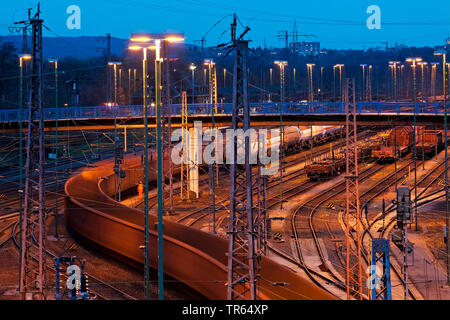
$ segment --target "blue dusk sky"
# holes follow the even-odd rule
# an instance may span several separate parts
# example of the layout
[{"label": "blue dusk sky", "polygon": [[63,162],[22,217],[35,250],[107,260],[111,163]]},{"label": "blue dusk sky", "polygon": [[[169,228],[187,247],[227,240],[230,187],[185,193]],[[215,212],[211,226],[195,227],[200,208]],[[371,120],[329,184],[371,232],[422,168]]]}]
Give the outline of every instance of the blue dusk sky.
[{"label": "blue dusk sky", "polygon": [[[252,30],[248,34],[247,38],[252,40],[252,46],[283,46],[276,36],[280,30],[288,30],[292,32],[295,20],[299,34],[317,35],[313,37],[300,37],[299,40],[320,41],[322,47],[339,49],[346,48],[360,49],[377,46],[383,47],[386,41],[392,46],[399,44],[422,46],[442,45],[450,33],[450,0],[389,0],[320,0],[316,1],[288,0],[166,0],[162,1],[146,0],[41,0],[42,17],[45,25],[52,31],[45,30],[44,36],[99,36],[109,32],[113,37],[128,38],[132,32],[147,31],[151,32],[178,31],[185,33],[187,43],[191,43],[202,38],[213,25],[226,15],[236,12],[242,24],[250,26]],[[2,0],[0,7],[0,35],[7,35],[9,25],[26,17],[26,8],[35,7],[38,1],[34,0],[22,0],[10,1]],[[207,46],[212,46],[229,40],[229,26],[232,16],[227,16],[206,35]],[[77,5],[81,11],[81,29],[69,30],[66,25],[69,14],[65,12],[70,5]],[[366,12],[370,5],[377,5],[381,12],[381,29],[369,30],[366,24],[370,14]]]}]

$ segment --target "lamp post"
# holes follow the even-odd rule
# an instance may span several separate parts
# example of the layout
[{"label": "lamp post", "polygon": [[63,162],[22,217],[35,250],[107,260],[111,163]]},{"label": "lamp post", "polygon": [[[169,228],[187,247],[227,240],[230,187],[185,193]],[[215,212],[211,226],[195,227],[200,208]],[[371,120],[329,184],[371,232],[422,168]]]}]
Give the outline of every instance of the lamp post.
[{"label": "lamp post", "polygon": [[293,68],[293,80],[294,94],[296,91],[296,68]]},{"label": "lamp post", "polygon": [[333,66],[333,69],[338,68],[339,68],[339,82],[340,98],[341,102],[342,102],[344,97],[342,91],[342,69],[344,66],[344,64],[337,64]]},{"label": "lamp post", "polygon": [[223,85],[224,89],[226,86],[226,72],[227,72],[226,68],[224,68],[223,73],[224,80]]},{"label": "lamp post", "polygon": [[283,209],[283,172],[284,150],[284,130],[282,117],[283,113],[282,109],[282,105],[284,101],[284,81],[285,67],[287,66],[288,62],[284,60],[278,60],[273,63],[279,66],[280,70],[280,156],[281,160],[280,161],[280,209]]},{"label": "lamp post", "polygon": [[314,97],[313,78],[313,68],[315,65],[316,64],[309,63],[307,64],[308,82],[309,94],[308,99],[311,106],[310,105],[311,110],[309,111],[312,111],[312,104],[314,101]]},{"label": "lamp post", "polygon": [[427,64],[427,62],[420,62],[417,64],[421,66],[421,89],[422,97],[424,97],[425,93],[425,85],[424,72],[424,68]]},{"label": "lamp post", "polygon": [[136,34],[131,36],[131,42],[146,43],[153,41],[155,45],[156,54],[155,61],[155,94],[157,137],[157,178],[158,200],[158,222],[157,226],[158,238],[158,277],[159,299],[162,300],[164,299],[163,269],[164,271],[163,251],[163,211],[162,168],[163,156],[162,154],[161,127],[161,65],[163,60],[161,57],[161,41],[173,42],[184,41],[184,36],[180,34],[168,34],[160,33],[158,34]]},{"label": "lamp post", "polygon": [[397,100],[397,65],[401,63],[398,61],[390,61],[389,63],[389,67],[392,69],[393,93],[393,99],[395,103]]},{"label": "lamp post", "polygon": [[273,83],[273,68],[271,68],[269,69],[270,77],[270,84],[272,87]]},{"label": "lamp post", "polygon": [[128,105],[131,105],[131,70],[132,69],[128,68]]},{"label": "lamp post", "polygon": [[319,102],[323,102],[322,92],[323,90],[323,78],[324,72],[324,68],[322,65],[320,73],[321,74],[320,81],[320,88],[318,90]]},{"label": "lamp post", "polygon": [[143,74],[143,102],[144,124],[144,134],[145,138],[144,155],[144,200],[145,234],[144,238],[145,243],[144,254],[144,277],[145,299],[150,300],[150,267],[149,260],[150,256],[149,243],[149,201],[148,197],[149,187],[148,162],[149,155],[148,152],[148,143],[149,139],[148,128],[148,110],[147,99],[148,95],[147,86],[147,55],[148,49],[154,48],[149,45],[133,45],[129,46],[129,50],[142,50],[143,54],[142,66]]},{"label": "lamp post", "polygon": [[437,65],[439,65],[440,64],[436,62],[432,62],[434,63],[431,63],[432,67],[431,76],[431,94],[434,98],[434,100],[433,100],[436,104],[436,77]]},{"label": "lamp post", "polygon": [[137,69],[133,69],[133,74],[134,72],[133,79],[133,92],[137,91],[136,90],[136,83],[137,73]]},{"label": "lamp post", "polygon": [[122,87],[122,68],[119,68],[118,72],[119,74],[118,79],[118,83],[119,99],[120,97],[120,91]]},{"label": "lamp post", "polygon": [[372,100],[372,65],[369,65],[368,67],[367,84],[367,88],[368,92],[367,93],[368,97],[368,101],[371,102]]},{"label": "lamp post", "polygon": [[[19,124],[19,238],[21,238],[22,230],[21,231],[23,212],[23,71],[24,61],[32,59],[32,56],[28,54],[20,54],[19,57],[20,80],[19,81],[19,118],[18,116]],[[22,266],[21,253],[19,256],[19,266]],[[21,275],[19,273],[19,279],[20,279]],[[19,272],[20,273],[21,268],[19,268]],[[19,249],[22,250],[22,248]]]},{"label": "lamp post", "polygon": [[113,67],[114,73],[114,141],[118,140],[117,139],[117,130],[116,115],[117,99],[117,66],[119,66],[123,63],[119,62],[115,62],[111,61],[113,62],[108,62],[108,65]]},{"label": "lamp post", "polygon": [[191,64],[190,67],[189,67],[192,73],[192,104],[196,103],[195,102],[195,81],[194,83],[195,79],[194,77],[196,66],[193,64]]},{"label": "lamp post", "polygon": [[[119,62],[108,62],[108,66],[113,66],[114,74],[114,104],[113,108],[114,112],[113,111],[114,123],[114,151],[116,155],[116,150],[118,141],[117,130],[117,105],[118,107],[117,98],[117,66],[119,66],[123,63]],[[115,189],[114,187],[115,195],[115,199],[116,197],[116,190],[118,195],[118,200],[120,203],[121,199],[121,193],[120,162],[119,164],[118,161],[117,157],[115,157],[115,161],[118,166],[118,171],[115,175]]]},{"label": "lamp post", "polygon": [[446,207],[445,205],[446,226],[447,240],[446,247],[447,251],[446,260],[447,286],[450,286],[450,258],[449,233],[449,207],[448,200],[449,202],[448,189],[448,141],[447,132],[448,128],[447,117],[447,90],[446,61],[446,56],[447,52],[444,50],[438,50],[433,53],[437,56],[442,56],[443,64],[442,62],[443,69],[443,84],[444,106],[444,132],[445,154],[445,199]]},{"label": "lamp post", "polygon": [[364,101],[366,95],[365,94],[366,89],[365,88],[365,69],[367,66],[367,64],[360,64],[360,66],[362,69],[362,81],[361,98],[360,96],[361,101]]},{"label": "lamp post", "polygon": [[[417,64],[421,66],[421,82],[422,98],[423,98],[425,94],[425,90],[424,71],[424,66],[428,65],[427,64],[427,62],[420,62]],[[422,126],[422,164],[423,170],[425,169],[424,165],[425,161],[424,150],[424,126]]]},{"label": "lamp post", "polygon": [[399,65],[399,96],[402,97],[404,96],[404,70],[405,66],[406,65],[403,64]]},{"label": "lamp post", "polygon": [[[58,183],[58,173],[57,175],[58,169],[57,170],[58,164],[58,116],[56,111],[55,128],[55,186],[56,190],[55,195],[55,237],[58,238],[58,233],[57,229],[58,221],[58,190],[59,192]],[[54,65],[55,87],[55,108],[57,111],[58,105],[58,60],[56,59],[48,59],[49,63]]]},{"label": "lamp post", "polygon": [[417,159],[416,136],[416,67],[417,63],[422,61],[422,58],[417,57],[413,58],[409,58],[405,61],[411,63],[412,68],[413,72],[413,88],[414,110],[414,131],[413,135],[414,157],[414,191],[415,197],[414,201],[415,221],[415,231],[418,231],[417,210]]}]

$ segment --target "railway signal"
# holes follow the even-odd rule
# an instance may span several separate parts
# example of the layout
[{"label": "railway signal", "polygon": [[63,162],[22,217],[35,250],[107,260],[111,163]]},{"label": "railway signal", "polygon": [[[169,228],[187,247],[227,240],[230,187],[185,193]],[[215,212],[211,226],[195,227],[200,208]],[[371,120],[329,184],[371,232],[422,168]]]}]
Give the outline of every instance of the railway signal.
[{"label": "railway signal", "polygon": [[87,276],[84,271],[86,262],[84,259],[80,262],[81,268],[75,264],[76,256],[66,257],[57,257],[53,258],[56,271],[55,300],[61,300],[62,298],[60,291],[60,283],[61,263],[70,263],[66,270],[68,277],[67,281],[68,297],[71,300],[86,300],[89,294],[88,289],[88,281]]}]

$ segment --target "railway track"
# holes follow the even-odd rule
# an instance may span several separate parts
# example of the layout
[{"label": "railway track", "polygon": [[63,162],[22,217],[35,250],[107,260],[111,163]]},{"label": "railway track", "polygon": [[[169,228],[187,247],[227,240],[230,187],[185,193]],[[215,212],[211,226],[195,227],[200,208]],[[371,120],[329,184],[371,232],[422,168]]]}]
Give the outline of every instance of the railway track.
[{"label": "railway track", "polygon": [[[328,281],[343,290],[345,290],[345,284],[340,277],[333,271],[334,269],[329,266],[321,244],[319,240],[319,233],[314,224],[314,217],[317,213],[318,209],[321,205],[337,195],[345,191],[345,181],[341,181],[330,190],[326,190],[309,199],[296,208],[292,215],[291,222],[291,231],[294,238],[294,246],[296,254],[302,265],[308,268],[308,276],[315,282],[319,281],[314,276],[311,271],[313,268],[307,266],[304,249],[302,248],[300,239],[313,239],[315,253],[320,259],[321,263],[320,270],[314,270],[319,274],[321,270],[330,274],[331,278],[328,278]],[[379,171],[384,167],[377,165],[373,165],[360,173],[362,181],[363,180],[367,179]]]},{"label": "railway track", "polygon": [[[318,234],[322,234],[321,239],[327,232],[336,246],[336,252],[338,252],[338,246],[335,238],[333,240],[333,235],[328,221],[324,222],[324,219],[313,219],[316,213],[317,215],[318,208],[335,196],[334,194],[322,199],[320,195],[312,199],[312,202],[318,201],[314,199],[321,199],[316,203],[307,202],[303,206],[309,205],[314,208],[310,211],[308,225],[309,223],[309,230],[314,240],[315,248],[325,270],[329,272],[330,268],[327,265],[327,259],[326,259],[320,243],[318,239],[319,238]],[[395,173],[393,173],[362,194],[362,198],[366,197],[374,191],[377,187],[377,186],[385,184],[381,189],[372,194],[370,199],[365,199],[368,200],[374,198],[387,189],[392,184],[390,183],[384,184],[395,176]],[[302,258],[301,249],[298,245],[298,236],[297,229],[295,226],[295,220],[298,210],[294,214],[291,222],[293,226],[295,242],[297,249],[297,255]],[[425,181],[430,176],[438,170],[435,168],[422,179],[421,182]],[[339,282],[342,290],[342,282],[339,277],[333,274],[333,280]],[[343,263],[342,254],[337,256],[342,265],[341,271],[345,268]],[[400,168],[400,173],[404,170],[406,170],[411,163],[409,163]],[[363,255],[367,264],[367,253],[363,248]],[[317,231],[317,220],[323,225]],[[400,273],[395,270],[394,271],[401,280]],[[307,221],[301,221],[300,225],[304,226]],[[336,186],[333,190],[337,194],[341,192],[336,192]],[[414,299],[414,295],[412,292],[411,295]]]},{"label": "railway track", "polygon": [[[198,223],[203,219],[209,217],[209,212],[204,213],[209,210],[209,206],[205,206],[195,210],[177,219],[176,222],[181,223],[189,219],[193,219],[186,224],[189,226],[193,226]],[[306,182],[299,185],[294,185],[288,186],[288,190],[283,188],[284,201],[289,198],[307,190],[307,187],[312,187],[318,184],[319,182],[311,183],[313,182]],[[218,226],[222,225],[226,217],[220,215],[224,213],[223,211],[227,212],[229,203],[229,199],[225,198],[221,199],[216,202],[222,209],[216,210],[216,214],[218,214]],[[311,154],[306,154],[310,151],[305,151],[305,153],[298,156],[293,160],[287,161],[288,165],[285,169],[293,168],[298,165],[305,162],[310,159]],[[306,174],[304,167],[288,173],[283,176],[283,183],[288,183]],[[279,177],[277,176],[270,179],[267,184],[267,190],[275,188],[279,186]],[[320,145],[314,156],[322,155],[330,152],[327,145]],[[274,201],[267,207],[271,207],[281,203],[281,199],[277,201],[279,194],[269,197],[268,201]],[[345,142],[342,138],[339,141],[335,142],[335,147],[342,147]],[[368,132],[363,132],[359,134],[362,137],[367,136]],[[296,191],[299,187],[301,188]]]},{"label": "railway track", "polygon": [[[89,281],[89,286],[90,298],[94,299],[98,298],[102,300],[136,300],[138,299],[128,294],[122,290],[96,277],[90,273],[85,273]],[[20,232],[17,230],[18,222],[16,222],[12,228],[11,237],[17,249],[21,249],[15,236]],[[50,258],[54,259],[58,256],[50,251],[46,249],[46,253]],[[56,269],[48,263],[46,263],[47,269],[51,271],[56,273]],[[33,233],[32,235],[33,241],[37,246],[38,242]],[[61,272],[60,275],[65,279],[69,278],[66,274]],[[36,261],[37,261],[37,258],[31,257]]]},{"label": "railway track", "polygon": [[[439,194],[442,190],[425,195],[427,191],[446,171],[441,169],[445,164],[445,162],[441,162],[417,181],[417,189],[422,185],[424,189],[417,195],[417,207],[413,206],[413,210],[431,201],[433,201],[441,197],[442,195],[432,198],[431,197]],[[388,220],[387,224],[383,223],[383,227],[380,228],[376,226],[382,219],[386,219],[386,217],[383,218],[382,214],[378,214],[372,221],[366,221],[364,224],[364,231],[361,238],[362,243],[367,243],[374,237],[372,233],[375,232],[381,232],[380,236],[384,238],[391,225],[396,221],[395,206],[391,204],[386,208],[386,212]],[[391,263],[391,268],[404,285],[403,277],[401,277],[401,271],[399,270],[400,266],[396,266]],[[409,295],[414,299],[416,299],[416,293],[409,288]],[[371,201],[378,195],[375,195],[368,200]],[[364,255],[367,263],[367,251]],[[366,240],[366,236],[370,238],[370,240]],[[420,203],[418,202],[425,199],[426,200]],[[415,186],[411,189],[414,190]]]}]

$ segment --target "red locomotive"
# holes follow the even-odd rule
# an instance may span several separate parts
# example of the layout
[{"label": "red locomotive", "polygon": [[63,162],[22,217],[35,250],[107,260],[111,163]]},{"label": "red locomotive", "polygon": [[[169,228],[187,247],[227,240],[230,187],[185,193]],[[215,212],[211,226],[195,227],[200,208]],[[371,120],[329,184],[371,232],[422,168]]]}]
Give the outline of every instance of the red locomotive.
[{"label": "red locomotive", "polygon": [[391,162],[406,155],[410,150],[413,144],[414,132],[412,126],[406,126],[404,127],[399,127],[395,130],[391,129],[384,133],[380,134],[380,136],[382,139],[381,146],[377,148],[372,150],[372,158],[380,163]]}]

